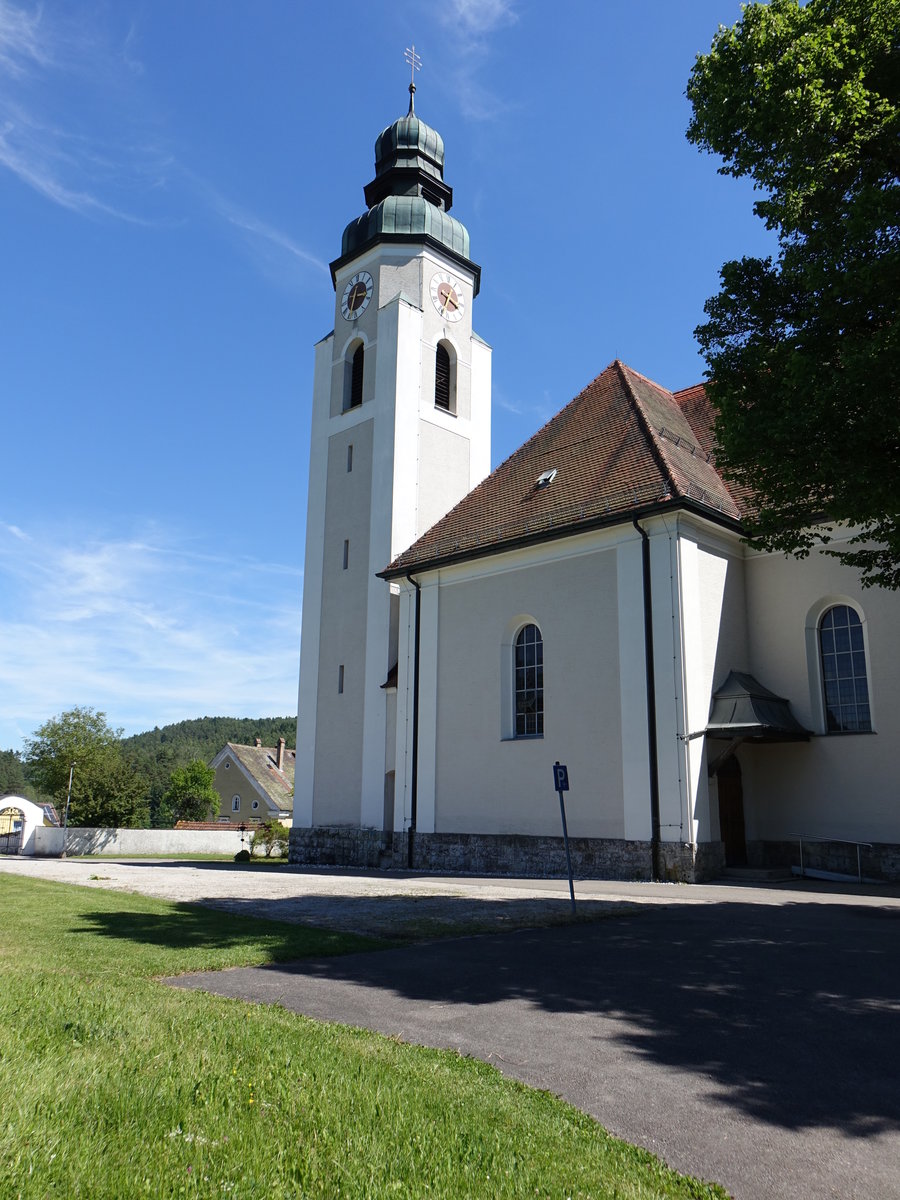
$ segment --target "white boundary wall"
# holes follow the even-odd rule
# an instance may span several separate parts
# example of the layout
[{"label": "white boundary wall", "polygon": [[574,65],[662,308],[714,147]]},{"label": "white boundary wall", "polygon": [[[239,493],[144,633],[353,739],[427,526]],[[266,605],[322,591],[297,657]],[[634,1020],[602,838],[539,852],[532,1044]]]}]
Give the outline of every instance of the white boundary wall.
[{"label": "white boundary wall", "polygon": [[[163,857],[178,854],[234,854],[242,848],[240,830],[235,828],[218,830],[83,828],[69,827],[66,836],[66,851],[67,855],[102,854],[111,856],[150,855]],[[34,830],[33,853],[40,856],[60,856],[63,849],[63,829],[55,827],[40,827]],[[244,848],[250,850],[250,831],[244,834]]]}]

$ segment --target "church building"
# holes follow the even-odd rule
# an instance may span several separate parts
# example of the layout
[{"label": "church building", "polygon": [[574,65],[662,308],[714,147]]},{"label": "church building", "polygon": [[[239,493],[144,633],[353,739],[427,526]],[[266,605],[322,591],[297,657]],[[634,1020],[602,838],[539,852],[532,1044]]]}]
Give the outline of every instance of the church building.
[{"label": "church building", "polygon": [[364,190],[366,212],[348,225],[331,271],[335,289],[334,331],[316,345],[291,861],[546,876],[566,872],[553,763],[568,766],[567,819],[575,872],[600,878],[697,880],[716,876],[725,865],[796,865],[801,835],[806,867],[876,878],[900,878],[900,805],[891,748],[900,741],[900,597],[860,586],[858,574],[819,551],[800,561],[749,549],[741,538],[749,498],[726,485],[714,466],[711,409],[702,385],[675,394],[616,360],[520,449],[490,474],[491,351],[471,324],[482,277],[444,177],[444,142],[414,113],[412,84],[409,112],[382,132],[375,143],[375,176]]}]

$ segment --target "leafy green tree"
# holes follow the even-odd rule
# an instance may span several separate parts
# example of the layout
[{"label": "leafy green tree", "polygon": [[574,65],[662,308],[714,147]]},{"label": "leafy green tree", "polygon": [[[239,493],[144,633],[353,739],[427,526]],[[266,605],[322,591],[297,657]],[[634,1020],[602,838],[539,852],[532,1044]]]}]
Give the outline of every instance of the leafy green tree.
[{"label": "leafy green tree", "polygon": [[815,544],[827,542],[834,522],[858,527],[850,549],[828,551],[862,572],[863,584],[900,587],[900,112],[900,0],[774,0],[744,5],[740,22],[717,32],[708,55],[697,57],[686,92],[693,107],[688,140],[724,158],[721,174],[749,177],[764,195],[754,209],[778,238],[776,258],[744,258],[721,267],[721,292],[706,303],[707,322],[696,331],[708,365],[711,398],[716,410],[717,463],[728,479],[752,489],[756,508],[750,529],[751,544],[804,557]]},{"label": "leafy green tree", "polygon": [[26,784],[24,772],[21,760],[18,754],[12,750],[0,751],[0,797],[11,794],[18,795],[24,795]]},{"label": "leafy green tree", "polygon": [[119,737],[122,731],[111,729],[104,714],[89,707],[76,707],[45,722],[25,744],[25,763],[28,780],[43,793],[52,798],[62,816],[65,805],[71,764],[75,763],[69,821],[72,826],[126,826],[139,827],[146,824],[148,815],[143,783],[123,757]]},{"label": "leafy green tree", "polygon": [[213,819],[218,815],[221,799],[214,786],[215,771],[201,760],[194,760],[185,766],[177,768],[171,773],[169,786],[162,798],[162,808],[172,815],[172,822],[179,820],[204,821]]}]

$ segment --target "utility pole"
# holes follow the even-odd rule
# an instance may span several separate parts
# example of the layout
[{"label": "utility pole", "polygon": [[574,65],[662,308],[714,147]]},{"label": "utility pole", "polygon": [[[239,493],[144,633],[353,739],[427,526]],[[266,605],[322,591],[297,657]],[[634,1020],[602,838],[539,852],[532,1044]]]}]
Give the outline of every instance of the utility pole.
[{"label": "utility pole", "polygon": [[62,858],[66,858],[66,843],[68,819],[71,796],[74,771],[76,765],[74,761],[70,767],[67,796],[64,814]]}]

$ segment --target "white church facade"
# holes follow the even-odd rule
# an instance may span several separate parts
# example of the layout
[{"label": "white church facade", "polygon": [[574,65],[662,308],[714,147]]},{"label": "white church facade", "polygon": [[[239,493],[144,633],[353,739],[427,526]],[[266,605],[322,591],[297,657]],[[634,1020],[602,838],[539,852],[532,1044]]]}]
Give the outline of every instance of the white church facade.
[{"label": "white church facade", "polygon": [[741,539],[744,498],[729,491],[712,460],[711,412],[702,386],[672,394],[617,360],[494,473],[490,473],[490,350],[471,327],[480,276],[464,225],[449,215],[453,194],[443,180],[443,142],[414,112],[410,111],[376,141],[376,175],[365,191],[366,213],[347,227],[332,273],[336,292],[334,331],[316,347],[291,861],[295,862],[546,875],[566,868],[551,765],[559,759],[568,766],[567,817],[576,873],[596,877],[703,879],[730,865],[786,865],[796,860],[800,834],[809,860],[841,873],[861,861],[867,876],[900,878],[900,802],[892,752],[900,737],[900,597],[860,586],[857,574],[819,552],[802,561],[750,551]]}]

